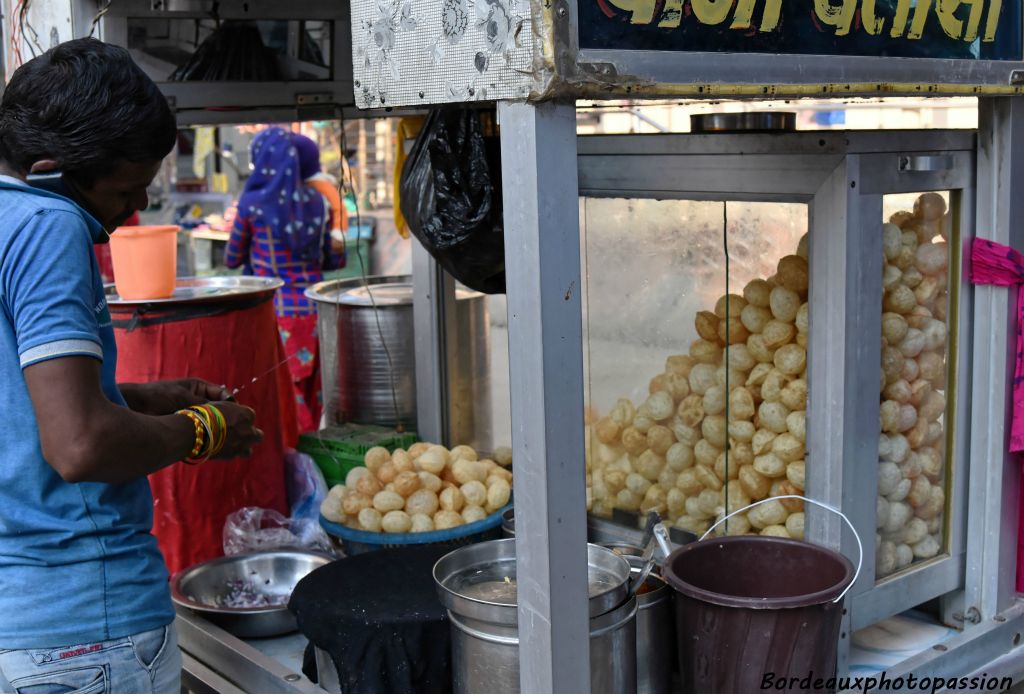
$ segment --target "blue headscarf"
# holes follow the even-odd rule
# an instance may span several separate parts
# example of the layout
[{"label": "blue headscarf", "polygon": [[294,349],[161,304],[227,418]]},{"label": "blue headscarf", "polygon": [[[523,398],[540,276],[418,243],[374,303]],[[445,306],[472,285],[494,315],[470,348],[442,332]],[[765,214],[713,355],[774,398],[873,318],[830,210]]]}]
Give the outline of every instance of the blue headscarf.
[{"label": "blue headscarf", "polygon": [[252,174],[247,181],[238,206],[240,215],[265,225],[274,237],[284,242],[296,259],[313,260],[320,259],[326,213],[325,204],[320,194],[304,184],[299,167],[299,155],[292,134],[278,126],[263,131],[254,138],[251,148]]}]

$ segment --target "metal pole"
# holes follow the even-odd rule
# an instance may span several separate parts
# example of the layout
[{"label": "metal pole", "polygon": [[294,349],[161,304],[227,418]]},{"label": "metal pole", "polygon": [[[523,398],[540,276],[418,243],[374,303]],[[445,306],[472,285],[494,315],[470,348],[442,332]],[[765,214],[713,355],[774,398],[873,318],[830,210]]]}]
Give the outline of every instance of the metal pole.
[{"label": "metal pole", "polygon": [[513,456],[515,468],[516,528],[521,692],[532,694],[585,694],[590,688],[586,537],[580,248],[575,110],[574,104],[532,104],[500,102],[498,109],[501,139],[508,309]]},{"label": "metal pole", "polygon": [[[1012,414],[1011,397],[1016,346],[1016,296],[1012,288],[979,285],[974,287],[974,340],[968,516],[967,575],[964,599],[966,625],[992,617],[1009,605],[1014,595],[1020,471],[1017,456],[1008,453],[1009,438],[1007,426]],[[1024,199],[1019,193],[1024,180],[1024,98],[1013,97],[1002,99],[979,99],[978,167],[976,236],[1020,249],[1024,236],[1020,221],[1024,215]]]},{"label": "metal pole", "polygon": [[[880,308],[881,302],[881,236],[872,244],[870,230],[881,227],[881,195],[862,196],[856,187],[861,184],[861,156],[850,153],[825,181],[815,196],[811,216],[810,253],[811,257],[809,375],[812,388],[808,409],[807,496],[845,510],[862,536],[868,554],[863,563],[866,569],[846,600],[838,650],[838,673],[848,672],[852,617],[852,597],[873,585],[874,509],[857,503],[857,495],[877,486],[876,472],[878,429],[877,391],[881,366],[876,352],[863,347],[881,342]],[[858,550],[838,516],[810,506],[806,512],[807,540],[835,549],[854,560]]]},{"label": "metal pole", "polygon": [[451,334],[455,305],[455,283],[414,237],[411,241],[412,252],[413,302],[416,377],[417,419],[417,432],[420,440],[448,445],[449,428],[448,423],[448,393],[449,375],[447,353],[455,347]]}]

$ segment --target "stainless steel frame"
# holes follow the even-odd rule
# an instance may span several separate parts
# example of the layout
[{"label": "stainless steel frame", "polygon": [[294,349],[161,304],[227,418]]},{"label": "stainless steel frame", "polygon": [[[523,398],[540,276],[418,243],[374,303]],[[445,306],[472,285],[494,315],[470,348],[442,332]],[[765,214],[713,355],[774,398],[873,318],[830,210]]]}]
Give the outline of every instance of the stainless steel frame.
[{"label": "stainless steel frame", "polygon": [[[850,516],[867,550],[861,576],[849,595],[843,645],[852,631],[964,586],[964,538],[966,498],[966,446],[958,447],[952,458],[949,554],[875,584],[874,542],[877,477],[878,399],[881,284],[882,194],[939,190],[961,191],[961,227],[967,236],[973,224],[974,134],[965,131],[891,132],[881,133],[801,133],[764,138],[750,135],[588,137],[579,139],[579,175],[581,196],[752,200],[809,203],[811,219],[810,368],[808,495],[844,510]],[[840,518],[813,508],[807,511],[809,539],[836,548],[854,560],[857,546],[851,536],[843,534]],[[969,372],[970,313],[966,289],[962,296],[958,373]],[[915,157],[941,165],[929,171],[901,171],[900,160]],[[953,429],[966,432],[969,413],[962,399]]]},{"label": "stainless steel frame", "polygon": [[[1005,289],[981,285],[974,288],[974,343],[970,463],[969,542],[967,550],[967,582],[962,613],[988,619],[1013,603],[1016,556],[1016,527],[1019,516],[1020,465],[1018,456],[1007,454],[1017,323],[1016,296]],[[1024,177],[1024,100],[1018,99],[981,101],[979,114],[977,235],[1018,248],[1024,243],[1024,233],[1019,222],[1024,203],[1019,193]]]},{"label": "stainless steel frame", "polygon": [[535,105],[500,103],[498,113],[501,127],[513,449],[516,473],[516,538],[518,583],[521,691],[583,694],[590,691],[586,561],[585,468],[583,454],[583,383],[581,294],[575,110],[572,105],[554,104]]},{"label": "stainless steel frame", "polygon": [[183,657],[183,685],[197,694],[246,692],[254,694],[324,694],[324,690],[308,680],[301,673],[293,671],[243,641],[196,615],[179,610],[175,623],[178,631],[179,644]]},{"label": "stainless steel frame", "polygon": [[122,0],[112,3],[101,23],[103,40],[127,47],[127,21],[128,17],[171,18],[208,17],[215,4],[220,19],[283,19],[328,20],[333,22],[331,50],[332,72],[330,79],[321,81],[259,82],[171,82],[156,80],[179,114],[179,123],[246,122],[257,116],[269,121],[275,115],[289,119],[303,118],[303,112],[323,118],[334,118],[336,106],[353,106],[351,35],[347,6],[328,0],[305,0],[299,5],[266,0],[233,0],[214,3],[204,0]]},{"label": "stainless steel frame", "polygon": [[608,75],[614,75],[616,81],[647,97],[688,94],[695,97],[740,96],[770,98],[788,95],[840,97],[855,95],[874,95],[983,94],[987,92],[1020,93],[1021,88],[1011,76],[1024,68],[1024,62],[974,61],[872,57],[706,53],[677,53],[662,51],[609,51],[583,50],[576,55],[579,79],[593,82],[592,87],[582,86],[583,91],[594,93]]}]

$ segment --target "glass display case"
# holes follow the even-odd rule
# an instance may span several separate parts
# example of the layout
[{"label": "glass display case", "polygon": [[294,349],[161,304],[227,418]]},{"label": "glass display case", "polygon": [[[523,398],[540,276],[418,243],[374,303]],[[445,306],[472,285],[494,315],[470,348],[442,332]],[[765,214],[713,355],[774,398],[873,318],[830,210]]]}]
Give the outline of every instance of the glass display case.
[{"label": "glass display case", "polygon": [[799,494],[832,505],[850,517],[865,548],[861,575],[850,593],[844,634],[963,587],[967,452],[961,430],[968,414],[959,385],[970,333],[969,288],[961,284],[960,245],[972,235],[975,134],[964,131],[916,132],[602,136],[578,139],[588,508],[591,514],[622,519],[656,509],[676,527],[700,536],[728,512],[740,511],[714,532],[771,534],[831,544],[856,562],[857,542],[837,517],[792,498],[773,499],[745,512],[751,502]]},{"label": "glass display case", "polygon": [[298,5],[262,0],[126,0],[110,4],[101,14],[98,24],[103,40],[125,47],[167,96],[177,112],[179,124],[230,122],[265,122],[337,117],[337,109],[354,105],[351,42],[348,6],[323,0],[308,0]]}]

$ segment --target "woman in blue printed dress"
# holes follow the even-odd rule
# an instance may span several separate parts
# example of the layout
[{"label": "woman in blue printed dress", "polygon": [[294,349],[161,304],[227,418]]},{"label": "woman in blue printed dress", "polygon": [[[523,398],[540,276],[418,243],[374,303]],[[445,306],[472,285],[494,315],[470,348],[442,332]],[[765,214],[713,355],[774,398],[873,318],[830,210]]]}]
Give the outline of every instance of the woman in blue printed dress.
[{"label": "woman in blue printed dress", "polygon": [[343,266],[345,258],[333,250],[330,235],[330,209],[323,196],[305,182],[302,173],[310,166],[299,155],[311,152],[308,141],[296,147],[299,136],[276,126],[261,132],[253,141],[251,149],[252,173],[239,200],[238,211],[225,256],[225,263],[230,269],[243,266],[254,275],[281,278],[285,283],[275,296],[275,310],[286,354],[295,356],[288,361],[298,406],[300,431],[310,431],[318,428],[321,408],[318,342],[316,332],[316,306],[303,294],[307,288],[323,279],[323,272]]}]

